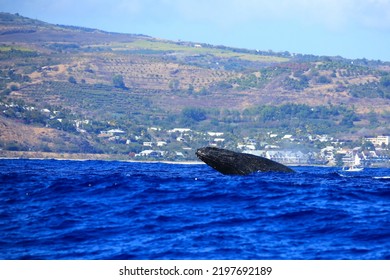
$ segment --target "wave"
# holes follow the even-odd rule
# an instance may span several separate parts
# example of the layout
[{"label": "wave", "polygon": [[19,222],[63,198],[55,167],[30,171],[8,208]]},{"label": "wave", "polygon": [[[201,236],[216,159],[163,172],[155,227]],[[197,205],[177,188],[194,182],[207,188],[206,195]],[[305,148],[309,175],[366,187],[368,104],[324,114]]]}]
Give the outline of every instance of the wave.
[{"label": "wave", "polygon": [[377,180],[390,180],[390,176],[374,176],[373,178]]},{"label": "wave", "polygon": [[390,247],[388,236],[389,190],[389,177],[386,170],[365,170],[361,175],[343,176],[334,168],[296,167],[294,174],[258,173],[247,176],[225,176],[204,165],[184,165],[176,164],[90,161],[20,160],[9,160],[0,162],[0,231],[4,237],[0,242],[0,259],[245,259],[376,259],[389,257],[383,249]]}]

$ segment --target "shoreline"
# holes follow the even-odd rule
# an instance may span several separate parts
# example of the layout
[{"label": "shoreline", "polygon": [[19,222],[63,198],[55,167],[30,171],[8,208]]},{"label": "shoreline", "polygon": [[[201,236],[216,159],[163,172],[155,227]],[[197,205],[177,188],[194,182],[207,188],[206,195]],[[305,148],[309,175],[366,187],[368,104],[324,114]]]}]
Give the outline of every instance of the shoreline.
[{"label": "shoreline", "polygon": [[[125,155],[96,154],[78,153],[59,153],[49,152],[15,151],[8,151],[0,150],[0,160],[5,159],[15,160],[17,159],[40,160],[57,160],[80,161],[94,161],[92,160],[101,161],[113,161],[135,163],[161,163],[166,164],[189,165],[204,165],[205,163],[199,160],[176,161],[168,160],[137,160],[131,159]],[[292,167],[307,166],[328,167],[332,166],[320,165],[306,165],[302,164],[300,165],[287,165]]]},{"label": "shoreline", "polygon": [[[171,164],[194,165],[201,165],[206,163],[199,160],[187,160],[183,161],[163,160],[137,160],[129,158],[129,156],[125,155],[103,154],[74,153],[58,153],[50,152],[16,151],[8,151],[0,150],[0,160],[4,160],[8,159],[13,160],[19,159],[40,160],[58,160],[81,161],[87,161],[91,160],[102,161],[114,161],[134,163],[158,163]],[[286,166],[294,167],[307,166],[330,168],[338,166],[322,165],[294,164],[290,164]],[[385,165],[383,166],[370,166],[370,168],[389,168],[390,166]]]},{"label": "shoreline", "polygon": [[4,160],[8,159],[11,160],[23,159],[34,160],[58,160],[81,161],[118,161],[122,162],[145,163],[156,163],[175,164],[192,165],[201,164],[205,164],[204,162],[195,160],[185,161],[156,160],[139,160],[129,159],[128,156],[122,155],[98,154],[72,153],[64,153],[42,152],[16,151],[5,151],[1,150],[0,153],[0,160]]}]

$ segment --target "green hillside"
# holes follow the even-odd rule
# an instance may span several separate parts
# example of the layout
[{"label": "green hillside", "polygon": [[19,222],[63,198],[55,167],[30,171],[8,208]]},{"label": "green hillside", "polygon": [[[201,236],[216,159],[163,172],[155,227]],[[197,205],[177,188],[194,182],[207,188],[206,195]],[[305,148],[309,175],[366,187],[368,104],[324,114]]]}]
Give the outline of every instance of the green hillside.
[{"label": "green hillside", "polygon": [[[233,147],[244,138],[254,138],[265,142],[267,133],[290,134],[303,139],[306,135],[327,134],[339,138],[355,140],[364,135],[389,134],[390,118],[390,63],[363,59],[350,60],[339,57],[324,57],[280,52],[240,49],[194,42],[179,42],[157,39],[144,35],[112,33],[88,28],[50,24],[16,15],[0,13],[0,148],[4,151],[29,151],[65,153],[97,153],[127,155],[145,150],[144,142],[166,142],[160,149],[165,150],[172,160],[181,152],[186,159],[193,157],[193,150],[200,145],[206,145],[213,140],[202,134],[208,131],[219,131],[224,133],[224,146]],[[191,129],[192,134],[177,140],[184,133],[166,132],[179,127]],[[114,129],[121,131],[108,135],[103,133]]]}]

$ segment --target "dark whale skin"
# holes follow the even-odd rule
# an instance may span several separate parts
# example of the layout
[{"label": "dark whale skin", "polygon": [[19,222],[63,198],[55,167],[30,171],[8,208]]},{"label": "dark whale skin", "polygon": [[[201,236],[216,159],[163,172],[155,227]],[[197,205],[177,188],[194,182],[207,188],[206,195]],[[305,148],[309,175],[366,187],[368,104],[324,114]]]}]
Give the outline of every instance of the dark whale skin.
[{"label": "dark whale skin", "polygon": [[249,154],[236,152],[225,149],[223,149],[212,147],[202,147],[204,148],[199,148],[196,152],[197,157],[211,167],[215,169],[221,173],[225,175],[247,175],[256,172],[276,172],[291,173],[295,171],[286,166],[277,162],[270,160],[266,158]]}]

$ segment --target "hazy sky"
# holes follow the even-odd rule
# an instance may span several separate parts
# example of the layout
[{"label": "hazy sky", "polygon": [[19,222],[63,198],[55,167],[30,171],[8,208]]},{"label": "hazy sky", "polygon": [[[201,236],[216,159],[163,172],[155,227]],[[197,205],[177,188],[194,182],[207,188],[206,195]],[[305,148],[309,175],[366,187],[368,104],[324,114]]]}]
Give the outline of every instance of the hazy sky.
[{"label": "hazy sky", "polygon": [[390,61],[390,0],[0,0],[0,11],[14,13],[52,23],[96,28],[116,32],[143,34],[166,39],[191,41],[262,50],[285,51],[307,54],[324,55],[340,55],[347,58],[363,58]]}]

